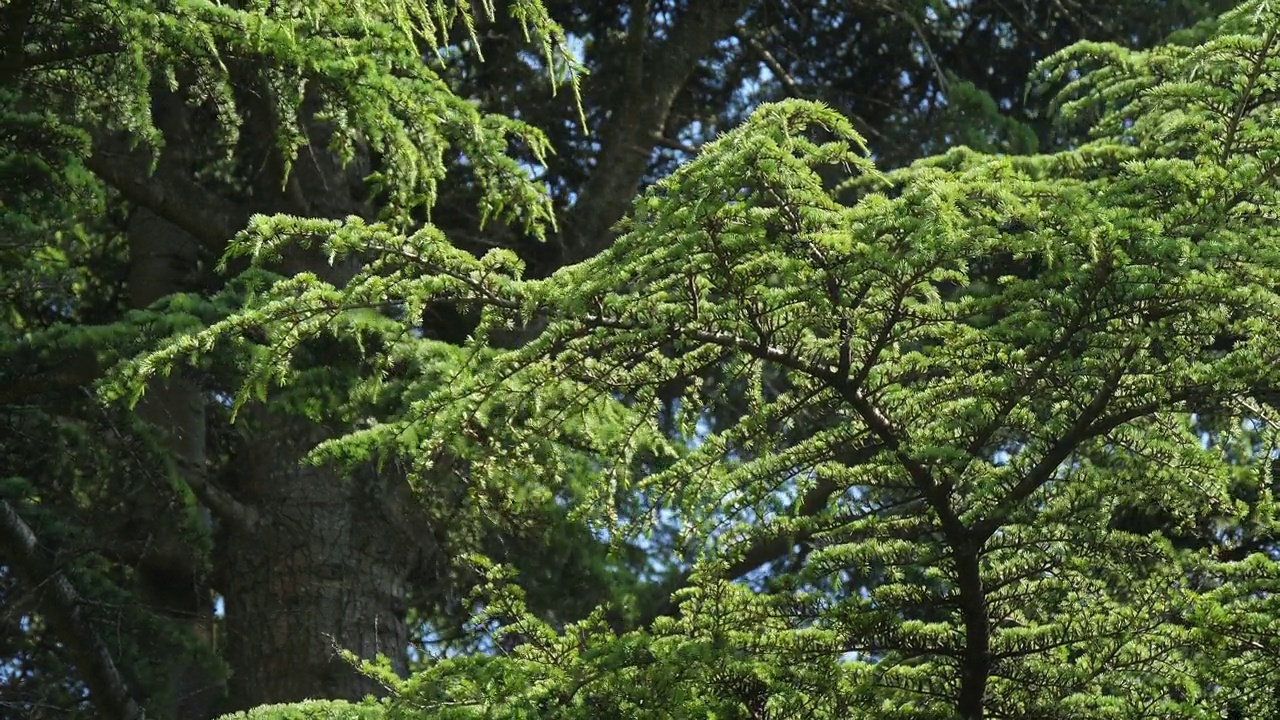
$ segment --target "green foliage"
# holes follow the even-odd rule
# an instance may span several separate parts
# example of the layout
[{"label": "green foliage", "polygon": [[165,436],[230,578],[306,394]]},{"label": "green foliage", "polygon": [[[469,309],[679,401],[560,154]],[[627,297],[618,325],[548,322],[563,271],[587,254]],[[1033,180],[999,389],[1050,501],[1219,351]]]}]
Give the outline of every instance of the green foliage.
[{"label": "green foliage", "polygon": [[[1269,468],[1277,417],[1264,400],[1280,378],[1280,238],[1275,231],[1280,153],[1274,88],[1280,80],[1276,8],[1256,0],[1225,16],[1205,43],[1136,52],[1096,42],[1079,45],[1044,63],[1046,81],[1065,84],[1056,106],[1064,121],[1087,123],[1091,136],[1072,150],[1037,156],[989,156],[962,147],[885,175],[875,172],[853,127],[833,109],[796,100],[766,106],[642,196],[611,250],[541,281],[520,280],[521,262],[502,250],[477,258],[453,248],[432,227],[408,236],[365,222],[258,218],[237,251],[262,257],[304,237],[334,256],[360,255],[363,269],[342,288],[305,275],[278,282],[233,317],[178,340],[133,366],[143,376],[262,328],[272,350],[244,360],[259,391],[288,378],[288,361],[301,339],[370,323],[408,339],[425,302],[458,300],[480,310],[481,322],[467,347],[441,350],[425,374],[430,386],[389,422],[321,446],[319,457],[386,451],[413,456],[420,471],[445,460],[467,459],[472,493],[499,503],[555,490],[576,466],[594,468],[595,482],[578,493],[579,511],[618,538],[641,537],[660,518],[676,518],[686,558],[700,562],[675,616],[619,637],[596,615],[560,630],[534,618],[504,572],[491,571],[481,620],[497,622],[519,641],[510,657],[469,657],[430,664],[397,689],[397,711],[441,717],[1031,717],[1086,718],[1269,716],[1275,714],[1274,594],[1280,567],[1267,553],[1226,551],[1277,530]],[[798,560],[761,589],[726,581],[763,544],[781,542]],[[705,415],[726,389],[713,376],[747,387],[746,409],[708,429]],[[1164,526],[1143,530],[1125,520],[1132,508],[1157,508]],[[1208,524],[1214,529],[1190,544],[1176,535]],[[664,430],[674,393],[677,435]],[[643,503],[618,513],[621,496]]]},{"label": "green foliage", "polygon": [[[15,57],[8,57],[2,77],[6,103],[0,121],[17,142],[6,143],[2,164],[26,169],[5,178],[26,181],[5,192],[24,213],[6,213],[7,224],[62,216],[33,202],[39,196],[66,197],[86,178],[80,161],[113,130],[124,130],[154,146],[163,146],[164,137],[153,121],[151,102],[156,89],[166,88],[212,110],[221,146],[231,149],[238,140],[245,100],[236,85],[268,88],[259,97],[270,105],[256,110],[274,119],[275,142],[287,166],[309,140],[301,124],[312,111],[332,126],[331,145],[348,160],[360,142],[381,155],[388,213],[432,203],[444,173],[444,154],[457,151],[468,157],[484,191],[484,214],[542,224],[550,219],[538,190],[505,151],[509,141],[525,145],[539,158],[548,149],[541,133],[516,119],[480,112],[473,103],[453,94],[430,65],[422,62],[424,49],[438,50],[456,42],[457,24],[474,34],[476,10],[492,18],[493,4],[373,2],[282,3],[254,2],[231,5],[195,1],[166,4],[130,1],[68,3],[53,13],[38,13],[32,2],[15,7],[15,34],[30,26]],[[537,2],[525,0],[507,9],[547,58],[566,70],[552,81],[568,81],[577,92],[577,76],[562,33]]]},{"label": "green foliage", "polygon": [[284,705],[266,705],[247,711],[223,716],[221,720],[381,720],[385,715],[382,708],[372,705],[359,705],[341,701],[310,700],[302,702]]},{"label": "green foliage", "polygon": [[[531,616],[523,606],[523,596],[508,574],[494,568],[482,593],[488,600],[484,617],[505,620],[504,633],[518,636],[520,643],[508,658],[474,656],[434,663],[398,685],[392,708],[416,716],[451,718],[489,717],[512,718],[685,717],[722,718],[755,717],[764,711],[799,717],[845,717],[851,705],[844,697],[854,689],[840,669],[829,638],[822,632],[788,633],[788,626],[773,614],[770,600],[703,570],[693,587],[681,593],[683,613],[679,619],[661,618],[648,631],[614,635],[597,612],[559,632]],[[793,665],[797,653],[812,661]]]},{"label": "green foliage", "polygon": [[[212,536],[186,472],[165,449],[164,432],[93,398],[92,387],[106,368],[167,336],[205,327],[241,307],[246,286],[216,278],[180,278],[192,292],[173,294],[146,310],[128,311],[138,257],[124,234],[129,218],[155,191],[199,203],[208,198],[236,200],[224,218],[226,236],[207,243],[214,252],[263,201],[262,175],[283,185],[296,158],[313,159],[326,139],[343,163],[377,156],[377,176],[368,179],[387,221],[404,225],[413,210],[433,207],[440,183],[463,157],[468,179],[480,187],[480,216],[520,226],[535,237],[554,224],[544,190],[507,151],[511,146],[538,160],[550,150],[542,132],[453,93],[440,77],[440,55],[475,46],[476,23],[508,13],[530,47],[545,57],[551,89],[566,83],[578,98],[577,64],[567,50],[566,38],[538,2],[519,0],[497,9],[492,3],[325,2],[318,3],[92,0],[54,4],[17,1],[0,8],[0,388],[0,477],[17,489],[3,495],[37,531],[86,603],[85,622],[112,636],[106,661],[118,664],[128,688],[158,714],[172,699],[176,675],[197,666],[214,689],[226,676],[209,648],[139,597],[139,559],[173,550],[156,546],[170,540],[195,561],[190,595],[206,600]],[[75,673],[87,674],[40,612],[38,588],[22,588],[3,567],[4,624],[19,631],[4,638],[5,698],[19,712],[47,712],[41,701],[67,712],[91,712]],[[350,419],[380,399],[351,376],[312,367],[293,376],[305,389],[275,409],[319,420]],[[199,376],[216,419],[218,388],[238,385],[234,352],[201,357],[199,368],[174,374]],[[215,476],[233,432],[212,424],[209,476]],[[162,158],[177,159],[179,187],[167,187]],[[437,611],[439,603],[426,601],[421,612]]]},{"label": "green foliage", "polygon": [[[477,27],[496,10],[487,3],[96,1],[44,5],[17,0],[0,10],[0,236],[0,246],[3,488],[96,611],[92,624],[121,630],[110,650],[132,687],[158,703],[190,648],[124,590],[133,578],[104,537],[135,531],[129,498],[162,487],[184,546],[204,561],[212,538],[196,521],[198,503],[153,430],[80,391],[98,369],[160,341],[162,349],[124,365],[105,393],[134,399],[156,375],[199,375],[217,424],[228,418],[217,390],[238,385],[232,411],[269,400],[271,411],[357,431],[316,447],[312,460],[407,473],[458,566],[440,571],[488,579],[476,597],[418,600],[412,615],[428,626],[468,623],[470,643],[505,653],[425,661],[409,681],[366,667],[397,692],[386,706],[317,702],[260,708],[236,718],[477,717],[1205,717],[1276,714],[1274,479],[1261,468],[1274,450],[1279,268],[1275,236],[1274,9],[1259,1],[1146,54],[1103,43],[1082,44],[1040,66],[1071,151],[1020,158],[1050,137],[1034,110],[1010,110],[1030,63],[1064,42],[1065,22],[1005,18],[969,2],[899,3],[893,21],[829,2],[778,20],[756,5],[677,99],[667,126],[711,134],[744,118],[761,57],[791,85],[802,69],[840,109],[795,100],[766,106],[638,200],[615,248],[588,262],[532,282],[510,249],[475,258],[444,223],[413,228],[411,211],[450,212],[448,171],[479,201],[478,224],[497,219],[538,237],[556,225],[546,189],[529,174],[551,148],[538,123],[576,152],[547,174],[564,200],[598,156],[565,113],[623,114],[598,96],[579,104],[578,67],[564,34],[538,2],[510,3],[514,41]],[[321,127],[343,161],[373,155],[383,223],[256,215],[222,267],[257,266],[239,277],[126,314],[122,217],[136,186],[99,181],[137,142],[156,163],[165,144],[197,186],[266,212],[253,180],[273,154],[282,185]],[[6,622],[24,626],[0,651],[33,674],[11,681],[20,691],[44,683],[46,701],[87,711],[64,654],[6,571],[0,575]],[[336,287],[307,272],[284,278],[265,270],[300,245],[358,265],[354,279]],[[480,322],[464,347],[424,338],[424,311],[440,300],[477,313]],[[589,48],[619,37],[616,3],[572,12],[556,1]],[[477,87],[474,59],[495,44],[539,79]],[[536,123],[505,104],[568,81],[575,92]],[[201,142],[175,149],[161,103],[189,102]],[[800,69],[789,42],[838,46],[858,57]],[[890,168],[924,148],[944,154],[885,175],[867,161],[862,129]],[[1168,21],[1126,8],[1118,34],[1161,33]],[[647,602],[655,579],[683,584],[670,608]],[[614,53],[601,65],[612,78],[646,54]],[[520,571],[461,563],[475,549]],[[1159,3],[1174,16],[1195,3]]]}]

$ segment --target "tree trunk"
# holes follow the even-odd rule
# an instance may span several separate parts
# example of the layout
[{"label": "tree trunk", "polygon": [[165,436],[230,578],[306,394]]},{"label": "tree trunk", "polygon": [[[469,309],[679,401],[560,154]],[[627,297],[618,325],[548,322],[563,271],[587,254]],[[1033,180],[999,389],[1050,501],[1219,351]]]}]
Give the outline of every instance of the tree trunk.
[{"label": "tree trunk", "polygon": [[[300,462],[317,443],[345,432],[343,426],[328,427],[294,415],[276,398],[244,412],[248,436],[223,483],[234,497],[253,509],[254,523],[224,523],[217,538],[216,570],[225,608],[226,643],[224,656],[233,670],[228,689],[228,710],[313,698],[356,700],[383,689],[338,655],[338,649],[350,650],[363,660],[385,655],[399,675],[407,673],[406,582],[417,561],[415,533],[408,524],[415,504],[401,475],[365,467],[352,474]],[[363,151],[349,167],[323,148],[328,129],[310,117],[304,121],[314,140],[288,175],[265,137],[242,148],[250,156],[262,152],[266,171],[256,180],[264,211],[311,217],[371,216],[362,179],[369,172]],[[286,248],[278,270],[289,276],[305,271],[341,287],[357,270],[353,262],[331,266],[317,250]],[[320,358],[321,363],[342,362],[343,357]],[[305,115],[316,110],[311,97]]]},{"label": "tree trunk", "polygon": [[[177,370],[170,381],[152,381],[137,412],[161,429],[164,446],[178,473],[213,517],[213,576],[207,584],[196,571],[199,552],[177,532],[185,508],[174,506],[174,488],[147,488],[139,494],[144,504],[127,524],[150,542],[141,595],[173,618],[189,619],[193,631],[207,624],[212,607],[210,585],[224,598],[225,645],[219,650],[232,671],[223,707],[214,708],[201,682],[176,658],[158,658],[158,663],[177,663],[178,702],[152,709],[156,717],[205,720],[217,713],[308,698],[357,699],[382,689],[338,656],[338,647],[365,659],[384,654],[402,675],[407,666],[406,583],[418,559],[419,536],[408,524],[415,507],[402,476],[363,470],[353,477],[300,462],[316,444],[344,431],[299,417],[274,399],[242,412],[249,430],[228,467],[220,468],[216,482],[206,476],[206,388]],[[155,118],[167,141],[153,175],[143,153],[102,153],[94,170],[139,205],[130,231],[132,306],[140,308],[209,279],[199,260],[214,258],[251,212],[283,212],[306,217],[369,216],[362,179],[369,172],[364,155],[345,168],[324,148],[328,130],[309,117],[303,121],[316,142],[300,156],[287,179],[269,134],[244,132],[240,149],[255,170],[253,199],[245,205],[207,185],[189,182],[197,163],[188,150],[199,145],[191,109],[166,92],[157,93]],[[316,251],[289,247],[277,269],[289,276],[305,270],[340,286],[352,275],[355,266],[330,267]],[[271,128],[269,108],[253,107],[258,130]]]},{"label": "tree trunk", "polygon": [[251,527],[229,525],[219,537],[219,578],[225,604],[226,658],[234,670],[229,689],[229,710],[245,709],[259,704],[296,701],[308,698],[357,699],[382,689],[339,656],[337,648],[350,650],[362,658],[387,655],[398,674],[406,672],[406,580],[417,558],[402,525],[406,502],[399,477],[385,478],[370,471],[343,478],[335,470],[299,463],[300,456],[322,437],[315,426],[260,412],[249,422],[271,428],[269,435],[256,436],[249,454],[239,460],[238,494],[252,502],[260,520]]}]

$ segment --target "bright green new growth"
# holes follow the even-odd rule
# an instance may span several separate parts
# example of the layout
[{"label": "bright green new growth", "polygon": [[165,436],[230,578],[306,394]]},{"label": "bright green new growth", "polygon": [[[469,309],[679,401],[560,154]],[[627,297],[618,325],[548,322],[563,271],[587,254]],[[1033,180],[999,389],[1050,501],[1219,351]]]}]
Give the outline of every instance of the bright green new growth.
[{"label": "bright green new growth", "polygon": [[[408,236],[378,224],[257,217],[237,251],[262,256],[302,239],[365,261],[356,278],[340,289],[303,275],[274,284],[238,315],[175,341],[134,368],[143,373],[226,346],[237,349],[257,392],[289,379],[289,354],[301,339],[321,333],[381,338],[371,349],[388,368],[410,362],[427,383],[368,381],[362,392],[408,392],[407,411],[317,449],[317,459],[359,459],[387,451],[430,462],[463,458],[477,496],[509,503],[526,493],[554,492],[570,466],[598,473],[582,515],[619,535],[645,532],[634,508],[618,513],[620,498],[641,498],[651,517],[677,518],[698,568],[675,616],[617,638],[597,616],[557,632],[528,613],[510,576],[493,569],[484,612],[524,641],[511,656],[444,660],[400,683],[389,712],[436,717],[1088,718],[1274,716],[1280,676],[1274,639],[1280,565],[1249,547],[1277,530],[1268,460],[1276,445],[1273,390],[1280,385],[1280,201],[1279,10],[1255,1],[1223,18],[1207,43],[1137,52],[1084,43],[1044,64],[1063,119],[1091,127],[1090,138],[1071,151],[1035,157],[985,156],[961,148],[885,176],[875,173],[854,130],[835,111],[802,101],[770,105],[640,197],[619,241],[604,254],[540,281],[519,280],[520,263],[507,251],[471,258],[430,227]],[[422,304],[443,298],[483,310],[472,344],[460,350],[413,337]],[[770,544],[792,552],[763,588],[730,581]],[[713,376],[749,387],[750,406],[733,419],[706,415],[726,389]],[[1133,510],[1160,512],[1171,528],[1212,530],[1187,543],[1125,521]],[[242,339],[249,327],[267,334],[270,352]]]},{"label": "bright green new growth", "polygon": [[[532,230],[552,220],[542,191],[506,151],[509,142],[523,144],[538,158],[549,150],[543,133],[515,119],[481,112],[474,102],[453,94],[423,53],[474,48],[475,11],[493,17],[493,3],[403,2],[392,0],[216,3],[198,0],[157,3],[146,0],[108,0],[76,4],[36,17],[33,3],[15,10],[14,22],[34,24],[15,66],[0,68],[0,98],[6,100],[0,120],[16,140],[7,146],[21,150],[0,157],[9,177],[26,180],[20,186],[0,188],[23,213],[6,213],[5,223],[31,230],[49,201],[72,200],[93,187],[76,158],[99,153],[92,162],[102,166],[122,151],[103,130],[126,130],[157,148],[166,141],[152,119],[153,89],[169,89],[214,110],[229,155],[237,139],[244,95],[235,92],[236,83],[259,83],[271,90],[258,94],[258,117],[274,126],[276,144],[286,166],[309,141],[304,122],[312,113],[330,125],[332,147],[349,160],[359,145],[380,155],[383,173],[374,186],[383,191],[386,216],[433,203],[449,151],[467,156],[483,193],[483,216],[524,220]],[[564,78],[552,73],[553,87],[564,80],[578,93],[578,65],[567,49],[565,35],[536,0],[518,0],[503,10],[519,21],[550,67],[564,69]]]},{"label": "bright green new growth", "polygon": [[222,720],[380,720],[385,716],[381,708],[375,706],[357,705],[341,701],[308,700],[303,702],[286,705],[266,705],[247,711],[224,716]]}]

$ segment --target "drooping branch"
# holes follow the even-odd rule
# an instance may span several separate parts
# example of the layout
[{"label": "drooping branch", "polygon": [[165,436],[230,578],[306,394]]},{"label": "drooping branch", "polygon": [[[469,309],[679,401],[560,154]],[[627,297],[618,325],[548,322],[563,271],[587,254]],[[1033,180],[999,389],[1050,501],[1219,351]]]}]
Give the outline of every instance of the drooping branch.
[{"label": "drooping branch", "polygon": [[35,533],[8,501],[0,500],[0,553],[13,567],[18,577],[32,588],[45,588],[48,602],[43,605],[60,641],[66,646],[90,691],[90,699],[103,717],[119,720],[141,720],[143,713],[116,666],[110,654],[85,615],[81,598],[70,581],[54,564],[41,547]]}]

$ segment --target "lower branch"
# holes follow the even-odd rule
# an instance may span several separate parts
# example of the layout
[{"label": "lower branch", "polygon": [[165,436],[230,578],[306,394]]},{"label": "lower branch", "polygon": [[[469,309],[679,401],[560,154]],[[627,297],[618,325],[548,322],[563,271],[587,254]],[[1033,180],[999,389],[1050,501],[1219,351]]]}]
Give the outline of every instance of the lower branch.
[{"label": "lower branch", "polygon": [[0,552],[12,566],[20,579],[33,588],[46,588],[46,602],[41,605],[81,673],[90,692],[90,699],[103,717],[115,720],[142,720],[143,714],[106,648],[83,612],[81,599],[71,582],[59,571],[41,548],[34,532],[9,502],[0,499]]}]

